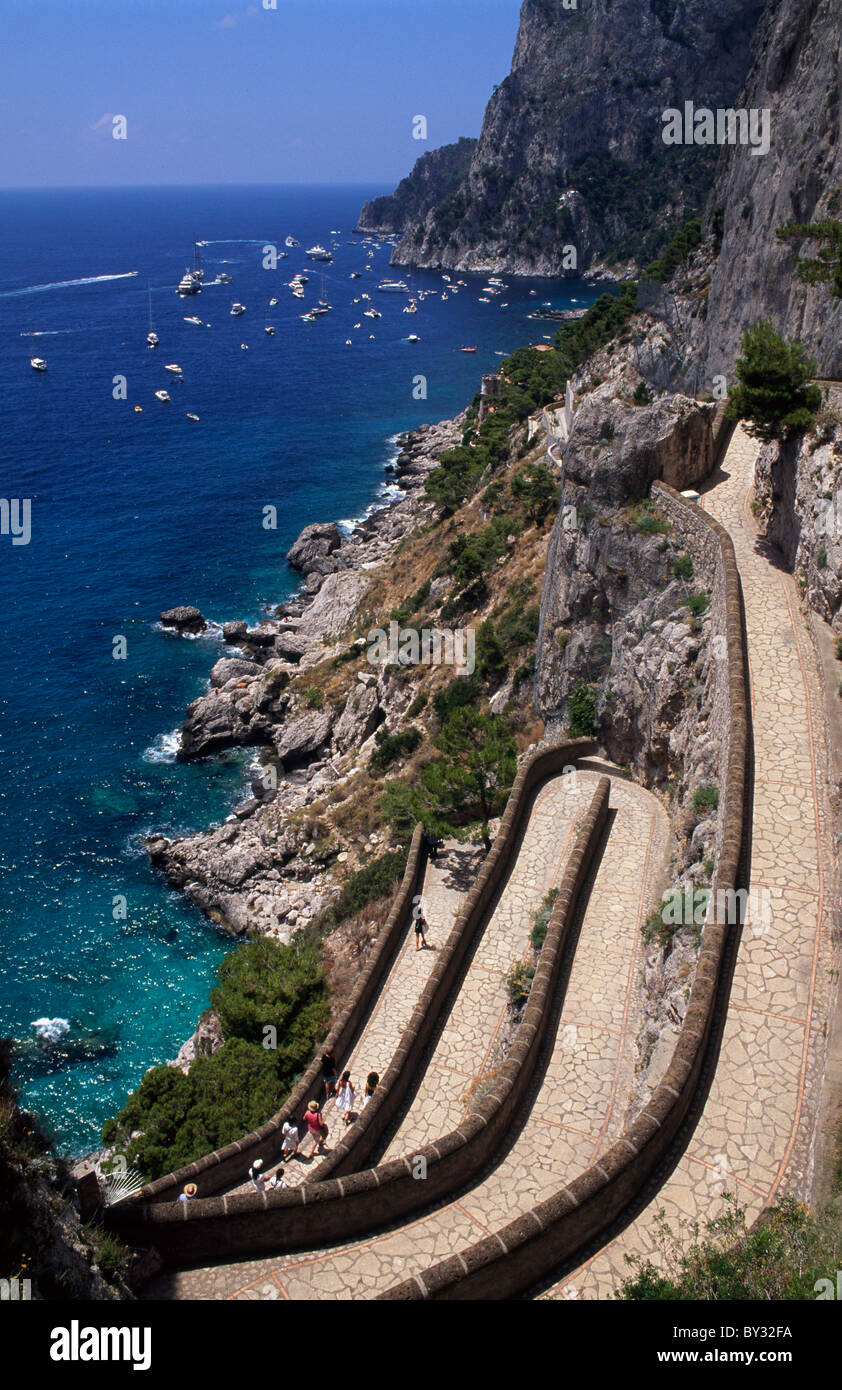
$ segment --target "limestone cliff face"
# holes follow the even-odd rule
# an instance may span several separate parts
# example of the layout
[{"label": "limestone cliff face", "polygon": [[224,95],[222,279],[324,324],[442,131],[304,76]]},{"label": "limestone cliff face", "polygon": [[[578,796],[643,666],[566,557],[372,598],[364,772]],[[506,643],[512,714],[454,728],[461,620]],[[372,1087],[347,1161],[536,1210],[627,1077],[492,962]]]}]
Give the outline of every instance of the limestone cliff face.
[{"label": "limestone cliff face", "polygon": [[394,258],[398,264],[503,270],[522,274],[556,275],[571,267],[563,254],[564,245],[576,246],[578,270],[606,252],[647,257],[656,250],[665,230],[702,206],[714,172],[709,150],[664,146],[661,111],[691,99],[698,105],[729,105],[744,81],[750,63],[750,38],[763,4],[758,0],[581,0],[577,8],[566,8],[561,0],[524,0],[511,72],[492,96],[466,178],[450,195],[409,222]]},{"label": "limestone cliff face", "polygon": [[417,161],[409,175],[401,181],[393,194],[373,199],[365,204],[359,217],[358,230],[387,234],[402,233],[408,224],[424,218],[428,211],[453,193],[459,186],[467,173],[477,144],[476,140],[463,137],[454,143],[423,154]]},{"label": "limestone cliff face", "polygon": [[842,376],[842,300],[830,296],[827,285],[807,286],[793,276],[796,254],[815,256],[816,243],[786,244],[776,238],[776,229],[788,221],[813,222],[842,213],[842,8],[838,0],[779,0],[764,15],[754,39],[755,62],[739,105],[770,111],[771,148],[767,155],[754,156],[747,146],[725,147],[706,215],[709,229],[720,211],[723,229],[722,245],[711,286],[702,348],[709,375],[731,373],[743,329],[762,317],[771,318],[778,330],[802,339],[818,360],[820,376]]}]

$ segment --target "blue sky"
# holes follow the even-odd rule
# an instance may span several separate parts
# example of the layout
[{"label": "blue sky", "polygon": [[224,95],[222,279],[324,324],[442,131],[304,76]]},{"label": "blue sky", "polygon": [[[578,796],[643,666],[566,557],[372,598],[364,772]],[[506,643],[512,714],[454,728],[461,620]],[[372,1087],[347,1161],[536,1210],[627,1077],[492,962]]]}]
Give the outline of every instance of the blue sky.
[{"label": "blue sky", "polygon": [[[520,0],[277,0],[277,10],[264,10],[262,0],[23,0],[0,0],[0,47],[4,69],[0,85],[0,187],[139,184],[371,182],[392,186],[423,152],[464,135],[477,135],[492,86],[508,73],[518,25]],[[411,119],[422,113],[428,120],[428,141],[412,139]],[[125,115],[127,139],[114,140],[112,117]]]}]

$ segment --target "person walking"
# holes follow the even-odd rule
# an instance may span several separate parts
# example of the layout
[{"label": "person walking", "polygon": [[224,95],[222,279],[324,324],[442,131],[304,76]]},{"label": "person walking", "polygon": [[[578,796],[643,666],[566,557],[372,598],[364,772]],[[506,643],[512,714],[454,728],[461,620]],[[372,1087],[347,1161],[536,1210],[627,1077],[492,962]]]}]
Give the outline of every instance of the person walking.
[{"label": "person walking", "polygon": [[186,1185],[183,1190],[178,1199],[181,1202],[191,1201],[196,1199],[198,1191],[197,1185],[191,1182]]},{"label": "person walking", "polygon": [[375,1070],[368,1074],[364,1091],[364,1095],[361,1108],[364,1109],[370,1101],[379,1082],[379,1075]]},{"label": "person walking", "polygon": [[318,1102],[310,1100],[304,1117],[310,1134],[314,1140],[314,1146],[313,1153],[322,1152],[325,1138],[327,1134],[327,1127],[324,1123]]},{"label": "person walking", "polygon": [[350,1071],[345,1071],[342,1075],[337,1093],[336,1108],[344,1113],[344,1123],[347,1128],[351,1120],[351,1113],[353,1108],[355,1089],[351,1081]]},{"label": "person walking", "polygon": [[325,1091],[324,1100],[327,1101],[334,1095],[336,1086],[336,1073],[337,1069],[335,1057],[332,1048],[322,1056],[322,1078]]},{"label": "person walking", "polygon": [[416,952],[423,948],[428,946],[426,935],[426,924],[420,904],[419,903],[414,910],[415,926]]},{"label": "person walking", "polygon": [[282,1146],[282,1154],[285,1156],[294,1156],[297,1152],[300,1140],[298,1125],[291,1119],[287,1119],[282,1126],[282,1133],[283,1137]]},{"label": "person walking", "polygon": [[263,1159],[257,1157],[248,1171],[253,1186],[256,1191],[261,1192],[266,1191],[267,1182],[266,1175],[262,1172],[263,1166]]}]

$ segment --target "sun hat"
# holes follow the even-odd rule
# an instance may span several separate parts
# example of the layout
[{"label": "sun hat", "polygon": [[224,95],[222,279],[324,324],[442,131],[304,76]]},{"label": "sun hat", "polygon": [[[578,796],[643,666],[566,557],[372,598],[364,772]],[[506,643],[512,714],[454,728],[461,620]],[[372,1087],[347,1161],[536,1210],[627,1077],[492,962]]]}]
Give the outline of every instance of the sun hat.
[{"label": "sun hat", "polygon": [[256,1158],[252,1165],[254,1169],[258,1169],[262,1168],[263,1164],[263,1158]]},{"label": "sun hat", "polygon": [[196,1184],[191,1182],[186,1185],[183,1192],[189,1197],[194,1197],[197,1193],[198,1189]]}]

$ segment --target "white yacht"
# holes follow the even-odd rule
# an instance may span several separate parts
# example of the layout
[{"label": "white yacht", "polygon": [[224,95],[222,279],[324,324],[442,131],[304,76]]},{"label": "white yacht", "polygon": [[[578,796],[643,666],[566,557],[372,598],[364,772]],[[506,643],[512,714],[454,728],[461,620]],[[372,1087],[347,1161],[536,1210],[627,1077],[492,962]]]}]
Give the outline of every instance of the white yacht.
[{"label": "white yacht", "polygon": [[272,297],[269,301],[269,307],[273,307],[277,305],[279,301],[278,301],[277,297]]},{"label": "white yacht", "polygon": [[232,283],[234,277],[224,272],[218,272],[216,279],[216,282],[222,284],[227,284]]},{"label": "white yacht", "polygon": [[197,326],[202,326],[203,322],[200,317],[195,315],[193,316],[184,316],[184,321],[188,323],[193,324]]},{"label": "white yacht", "polygon": [[233,316],[241,316],[245,311],[245,306],[238,302],[234,302],[229,312]]},{"label": "white yacht", "polygon": [[154,394],[159,401],[164,402],[170,402],[171,398],[169,394],[166,390],[160,389],[162,390],[156,390]]},{"label": "white yacht", "polygon": [[421,341],[419,335],[413,333],[413,334],[408,335],[408,341],[413,343]]},{"label": "white yacht", "polygon": [[183,373],[180,364],[172,363],[170,364],[165,364],[164,369],[174,376],[182,377]]},{"label": "white yacht", "polygon": [[35,370],[39,372],[45,372],[47,369],[47,364],[44,359],[36,356],[30,359],[30,366]]},{"label": "white yacht", "polygon": [[151,287],[148,282],[147,288],[148,292],[149,324],[149,330],[146,336],[146,340],[149,347],[157,347],[159,342],[158,336],[154,329],[154,324],[152,308]]},{"label": "white yacht", "polygon": [[292,236],[290,235],[285,238],[285,247],[292,248],[300,246],[300,242]]},{"label": "white yacht", "polygon": [[408,287],[404,281],[400,280],[384,280],[379,284],[378,289],[380,292],[403,293],[408,293]]},{"label": "white yacht", "polygon": [[310,258],[314,260],[326,262],[332,262],[333,258],[331,252],[322,246],[318,244],[306,250],[305,254]]},{"label": "white yacht", "polygon": [[372,307],[364,311],[364,316],[375,319],[378,319],[382,317],[382,315],[379,311]]},{"label": "white yacht", "polygon": [[407,305],[404,306],[402,312],[409,314],[414,314],[418,312],[417,302],[411,298]]}]

